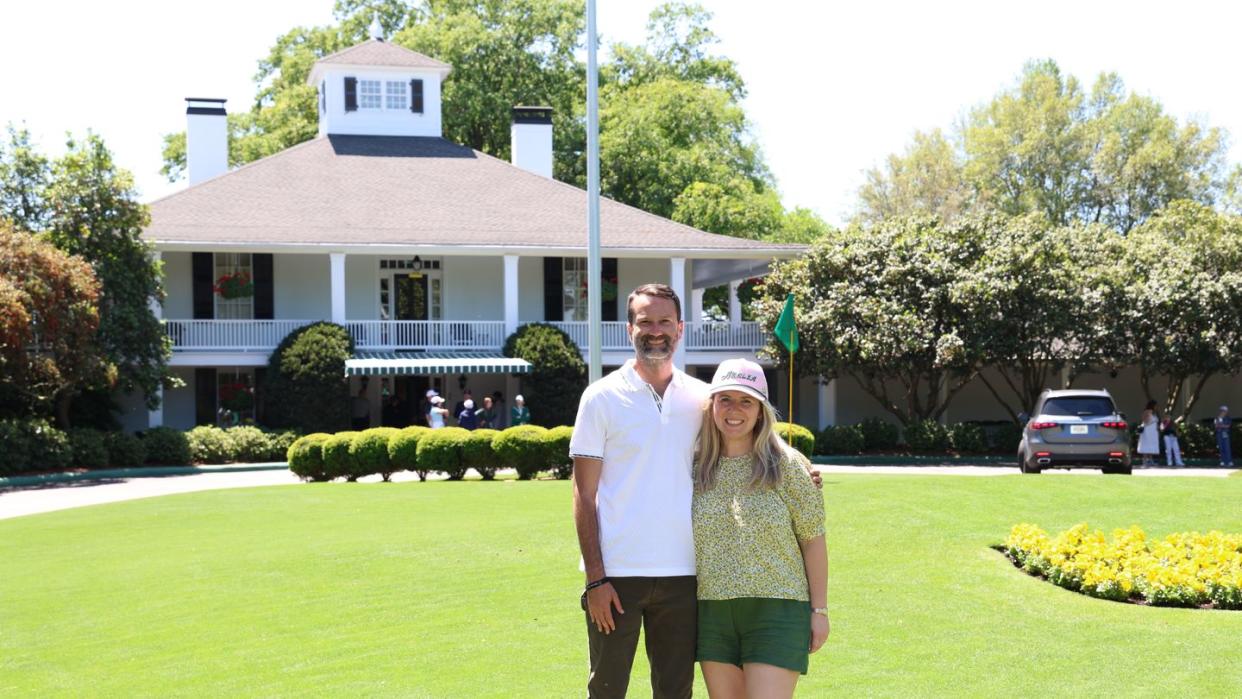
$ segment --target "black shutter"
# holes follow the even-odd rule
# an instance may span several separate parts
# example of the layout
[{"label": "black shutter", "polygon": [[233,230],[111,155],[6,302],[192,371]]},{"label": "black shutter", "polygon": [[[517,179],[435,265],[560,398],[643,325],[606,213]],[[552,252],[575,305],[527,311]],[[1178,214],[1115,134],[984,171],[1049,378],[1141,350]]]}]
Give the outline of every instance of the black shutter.
[{"label": "black shutter", "polygon": [[544,257],[544,320],[548,322],[557,322],[563,320],[563,296],[562,281],[563,277],[562,258],[558,257]]},{"label": "black shutter", "polygon": [[357,79],[353,77],[345,77],[344,82],[345,106],[345,112],[357,111]]},{"label": "black shutter", "polygon": [[618,263],[617,258],[601,258],[601,271],[603,280],[607,283],[611,283],[617,287],[615,297],[610,301],[603,298],[601,293],[601,319],[605,322],[618,320],[618,307],[621,302],[619,285],[615,284],[618,280]]},{"label": "black shutter", "polygon": [[214,278],[214,253],[206,253],[194,252],[192,256],[192,271],[193,319],[214,319]]},{"label": "black shutter", "polygon": [[412,79],[410,84],[411,86],[411,111],[417,113],[423,113],[424,109],[423,86],[423,81],[420,79]]},{"label": "black shutter", "polygon": [[252,261],[254,288],[254,303],[253,310],[255,319],[269,320],[274,318],[273,254],[252,254]]},{"label": "black shutter", "polygon": [[196,425],[216,425],[217,402],[217,383],[216,368],[196,368],[195,373],[196,417]]}]

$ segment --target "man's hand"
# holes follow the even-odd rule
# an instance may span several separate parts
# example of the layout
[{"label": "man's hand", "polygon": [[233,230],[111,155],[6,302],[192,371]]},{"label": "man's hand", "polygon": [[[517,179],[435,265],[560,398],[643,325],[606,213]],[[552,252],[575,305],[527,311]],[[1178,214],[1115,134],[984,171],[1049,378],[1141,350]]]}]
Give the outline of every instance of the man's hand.
[{"label": "man's hand", "polygon": [[822,491],[823,484],[821,474],[818,469],[810,468],[809,473],[814,484],[818,488]]},{"label": "man's hand", "polygon": [[614,605],[618,613],[625,614],[618,596],[611,583],[606,583],[587,592],[587,610],[591,620],[599,631],[605,634],[611,633],[616,627],[612,612]]}]

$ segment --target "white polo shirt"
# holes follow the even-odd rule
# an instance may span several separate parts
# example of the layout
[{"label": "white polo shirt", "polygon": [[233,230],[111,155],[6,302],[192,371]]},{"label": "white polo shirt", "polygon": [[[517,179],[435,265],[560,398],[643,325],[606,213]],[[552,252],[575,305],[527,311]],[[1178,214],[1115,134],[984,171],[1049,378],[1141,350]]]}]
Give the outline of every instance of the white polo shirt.
[{"label": "white polo shirt", "polygon": [[637,373],[632,360],[588,387],[582,396],[570,446],[571,456],[599,459],[603,462],[596,500],[602,556],[606,574],[614,577],[640,576],[651,577],[694,575],[695,557],[691,520],[693,455],[709,385],[676,369],[662,399]]}]

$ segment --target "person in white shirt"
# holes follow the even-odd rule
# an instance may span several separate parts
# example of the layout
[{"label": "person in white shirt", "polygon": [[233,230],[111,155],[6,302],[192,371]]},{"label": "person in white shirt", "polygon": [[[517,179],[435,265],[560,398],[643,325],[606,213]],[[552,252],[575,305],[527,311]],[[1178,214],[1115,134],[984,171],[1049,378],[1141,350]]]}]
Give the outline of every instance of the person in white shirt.
[{"label": "person in white shirt", "polygon": [[445,427],[445,418],[448,414],[448,410],[443,407],[445,401],[442,396],[436,395],[431,397],[431,407],[428,416],[428,420],[430,428],[435,429]]}]

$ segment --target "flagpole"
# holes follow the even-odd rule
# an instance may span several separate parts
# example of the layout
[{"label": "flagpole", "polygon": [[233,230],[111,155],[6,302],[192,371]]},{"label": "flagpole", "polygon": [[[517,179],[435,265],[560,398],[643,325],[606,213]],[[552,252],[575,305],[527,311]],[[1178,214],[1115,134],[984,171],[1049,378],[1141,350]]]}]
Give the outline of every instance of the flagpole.
[{"label": "flagpole", "polygon": [[794,359],[794,353],[790,350],[789,375],[789,405],[787,441],[791,447],[793,444],[792,431],[793,423],[793,413]]}]

